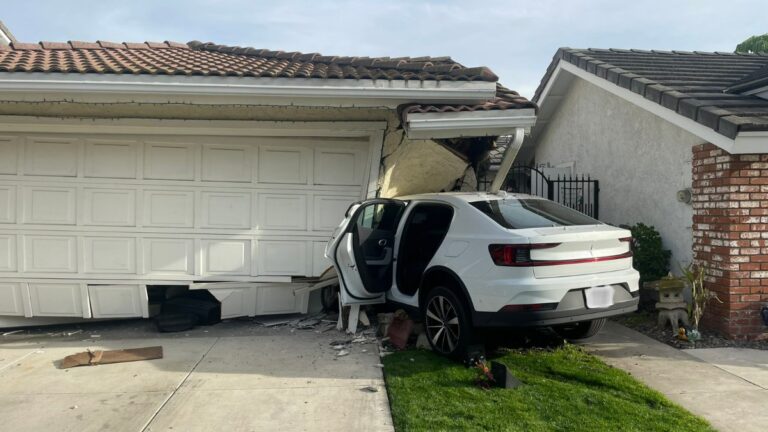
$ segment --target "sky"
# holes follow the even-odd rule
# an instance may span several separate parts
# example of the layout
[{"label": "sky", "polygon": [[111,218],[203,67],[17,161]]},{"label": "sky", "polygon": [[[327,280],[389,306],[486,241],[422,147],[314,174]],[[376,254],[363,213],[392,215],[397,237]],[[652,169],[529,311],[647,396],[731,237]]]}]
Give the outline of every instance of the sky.
[{"label": "sky", "polygon": [[531,97],[558,47],[589,48],[625,48],[698,51],[732,51],[738,43],[752,35],[768,33],[768,8],[765,0],[647,0],[626,2],[618,0],[481,0],[435,1],[403,0],[271,0],[121,0],[4,0],[5,6],[0,13],[0,18],[21,42],[54,41],[172,41],[185,42],[193,40],[286,51],[317,52],[327,55],[380,56],[450,56],[466,66],[488,66],[499,76],[502,83],[526,96]]}]

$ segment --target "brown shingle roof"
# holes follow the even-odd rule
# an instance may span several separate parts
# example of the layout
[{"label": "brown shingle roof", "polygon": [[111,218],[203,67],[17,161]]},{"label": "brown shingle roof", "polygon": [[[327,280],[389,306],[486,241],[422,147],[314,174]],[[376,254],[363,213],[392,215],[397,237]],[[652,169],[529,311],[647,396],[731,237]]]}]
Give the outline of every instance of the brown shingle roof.
[{"label": "brown shingle roof", "polygon": [[768,100],[753,96],[725,92],[751,75],[753,81],[759,79],[760,72],[768,65],[768,53],[748,54],[671,51],[655,51],[608,49],[582,49],[560,48],[556,54],[532,100],[537,101],[560,60],[570,63],[588,72],[633,92],[708,127],[732,139],[741,131],[768,131]]},{"label": "brown shingle roof", "polygon": [[485,67],[467,68],[448,57],[348,57],[326,56],[314,53],[285,52],[251,48],[223,46],[210,43],[192,42],[185,44],[170,42],[118,43],[99,41],[94,43],[72,41],[65,43],[56,42],[22,43],[15,42],[8,46],[0,46],[0,72],[24,72],[181,75],[341,79],[427,80],[496,82],[498,78],[491,70]]},{"label": "brown shingle roof", "polygon": [[409,113],[433,113],[456,112],[486,111],[495,110],[520,109],[528,108],[537,109],[537,105],[515,92],[497,83],[496,96],[492,99],[479,104],[469,105],[464,104],[460,105],[425,105],[421,104],[409,105],[402,110],[404,116]]}]

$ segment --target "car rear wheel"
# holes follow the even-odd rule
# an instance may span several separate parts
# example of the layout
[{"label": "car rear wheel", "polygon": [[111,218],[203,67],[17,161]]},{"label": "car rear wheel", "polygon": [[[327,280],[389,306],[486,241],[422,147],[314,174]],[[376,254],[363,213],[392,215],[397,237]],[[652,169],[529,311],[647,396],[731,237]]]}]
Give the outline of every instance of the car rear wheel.
[{"label": "car rear wheel", "polygon": [[426,335],[432,349],[436,352],[446,356],[458,358],[465,354],[468,346],[473,338],[473,333],[466,304],[452,291],[444,287],[434,287],[427,295],[423,310]]},{"label": "car rear wheel", "polygon": [[589,338],[597,334],[603,327],[607,319],[603,318],[602,319],[598,319],[571,324],[558,326],[554,326],[553,329],[558,335],[565,339],[576,340]]}]

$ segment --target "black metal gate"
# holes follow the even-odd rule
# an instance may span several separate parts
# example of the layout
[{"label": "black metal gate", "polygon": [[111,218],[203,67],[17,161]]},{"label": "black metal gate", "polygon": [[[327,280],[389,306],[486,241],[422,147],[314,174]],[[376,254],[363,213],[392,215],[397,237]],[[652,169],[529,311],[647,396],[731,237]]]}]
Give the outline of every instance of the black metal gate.
[{"label": "black metal gate", "polygon": [[[523,165],[514,165],[510,170],[502,186],[502,190],[515,193],[521,193],[539,196],[559,203],[595,218],[599,219],[599,181],[592,179],[588,176],[560,175],[555,178],[549,178],[541,171],[535,167]],[[482,179],[478,183],[479,188],[486,190],[490,186],[491,180]]]}]

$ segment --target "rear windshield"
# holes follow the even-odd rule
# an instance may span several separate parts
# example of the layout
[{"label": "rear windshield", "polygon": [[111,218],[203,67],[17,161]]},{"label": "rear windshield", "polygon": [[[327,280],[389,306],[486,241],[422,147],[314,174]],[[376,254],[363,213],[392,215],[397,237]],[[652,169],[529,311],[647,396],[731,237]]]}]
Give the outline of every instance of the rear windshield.
[{"label": "rear windshield", "polygon": [[506,199],[504,200],[490,200],[470,202],[471,205],[504,227],[510,229],[536,228],[558,226],[587,225],[602,224],[599,221],[570,208],[561,205],[554,202],[542,199]]}]

